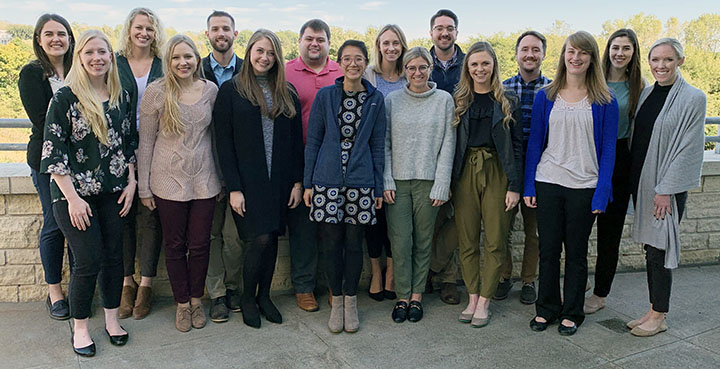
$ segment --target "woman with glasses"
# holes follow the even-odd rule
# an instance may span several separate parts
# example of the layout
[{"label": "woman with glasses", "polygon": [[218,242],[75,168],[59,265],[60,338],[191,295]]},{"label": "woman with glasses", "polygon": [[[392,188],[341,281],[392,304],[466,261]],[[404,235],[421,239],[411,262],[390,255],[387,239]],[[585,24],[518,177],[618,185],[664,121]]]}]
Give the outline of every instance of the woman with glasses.
[{"label": "woman with glasses", "polygon": [[338,49],[338,61],[345,76],[336,79],[335,84],[319,90],[310,113],[305,154],[304,189],[304,203],[309,207],[311,220],[318,223],[319,238],[327,258],[327,273],[332,294],[331,311],[328,326],[331,332],[338,333],[344,330],[349,333],[354,333],[360,328],[357,308],[357,290],[363,262],[362,243],[367,226],[377,223],[375,211],[382,207],[385,125],[386,117],[382,94],[362,77],[368,58],[367,48],[362,41],[348,40]]},{"label": "woman with glasses", "polygon": [[436,83],[427,81],[432,69],[432,58],[429,52],[420,46],[407,50],[403,63],[408,82],[403,89],[390,93],[386,99],[387,125],[385,144],[384,198],[387,203],[388,232],[394,257],[395,286],[398,299],[392,314],[393,320],[398,323],[408,320],[416,322],[422,319],[423,311],[421,302],[429,267],[434,223],[439,207],[449,199],[451,174],[455,144],[455,130],[452,126],[454,115],[454,104],[451,94],[437,88]]}]

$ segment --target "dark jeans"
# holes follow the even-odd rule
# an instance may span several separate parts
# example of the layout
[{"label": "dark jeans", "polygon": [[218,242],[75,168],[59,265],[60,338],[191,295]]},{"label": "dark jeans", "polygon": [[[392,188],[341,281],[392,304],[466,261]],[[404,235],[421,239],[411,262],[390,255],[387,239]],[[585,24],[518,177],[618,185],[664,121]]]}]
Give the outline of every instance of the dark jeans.
[{"label": "dark jeans", "polygon": [[84,232],[72,226],[68,210],[68,202],[64,200],[56,201],[53,205],[53,212],[58,225],[68,242],[69,248],[74,256],[69,287],[69,302],[71,316],[76,319],[84,319],[89,317],[98,274],[100,274],[100,288],[103,298],[103,306],[107,309],[117,308],[120,304],[123,275],[122,242],[122,235],[124,220],[119,214],[123,204],[116,204],[121,192],[106,194],[82,198],[89,204],[91,210],[90,225]]},{"label": "dark jeans", "polygon": [[309,208],[302,202],[294,209],[288,209],[287,217],[289,236],[291,267],[291,278],[294,289],[296,293],[308,293],[314,291],[316,284],[316,278],[318,267],[318,254],[317,223],[310,221],[309,216]]},{"label": "dark jeans", "polygon": [[243,217],[233,210],[232,214],[240,239],[243,240],[246,247],[242,273],[243,281],[243,300],[248,302],[253,301],[258,297],[269,297],[270,293],[270,289],[276,264],[278,249],[278,234],[274,233],[270,233],[255,235],[248,229]]},{"label": "dark jeans", "polygon": [[[536,182],[537,200],[537,217],[539,237],[540,260],[538,298],[536,305],[536,314],[550,321],[557,319],[568,319],[579,325],[584,321],[583,309],[585,288],[587,277],[587,259],[588,241],[596,215],[591,212],[592,200],[595,189],[571,189],[559,185],[541,182]],[[560,294],[560,260],[564,244],[565,262],[563,292],[563,299]]]},{"label": "dark jeans", "polygon": [[374,225],[370,225],[366,227],[366,233],[365,237],[367,245],[367,249],[369,257],[375,259],[381,256],[383,249],[385,250],[385,254],[387,258],[392,258],[392,254],[390,244],[390,242],[387,231],[387,221],[384,207],[376,210],[376,215],[377,223]]},{"label": "dark jeans", "polygon": [[329,279],[329,283],[333,296],[342,296],[344,291],[346,295],[351,296],[357,295],[358,285],[362,270],[363,261],[362,242],[366,232],[366,226],[362,225],[348,224],[344,223],[340,224],[323,223],[318,224],[320,242],[326,254],[326,258],[327,274]]},{"label": "dark jeans", "polygon": [[606,212],[597,216],[597,252],[594,293],[597,297],[605,297],[609,294],[616,270],[618,261],[619,247],[630,197],[629,174],[631,161],[627,139],[619,139],[616,145],[616,157],[612,180],[613,200],[606,208]]},{"label": "dark jeans", "polygon": [[200,298],[204,295],[205,283],[209,260],[210,235],[215,204],[215,198],[201,199],[183,202],[167,200],[154,196],[161,223],[165,245],[166,266],[175,301],[179,303],[188,303],[191,297]]},{"label": "dark jeans", "polygon": [[[647,277],[649,292],[649,298],[652,305],[652,310],[658,312],[667,313],[669,310],[669,305],[672,283],[672,274],[671,269],[665,268],[665,250],[661,250],[646,244],[644,248],[646,252],[646,263]],[[678,222],[680,222],[684,213],[687,196],[687,192],[683,192],[675,195],[678,209]]]},{"label": "dark jeans", "polygon": [[[51,176],[31,169],[31,177],[38,194],[42,209],[43,217],[43,225],[39,237],[39,249],[46,283],[51,284],[57,284],[61,282],[64,250],[65,246],[65,239],[53,215],[52,202],[50,191],[50,180]],[[73,260],[73,255],[68,248],[68,254],[69,264],[72,270]]]},{"label": "dark jeans", "polygon": [[131,276],[135,274],[135,260],[136,254],[139,248],[139,256],[141,275],[147,277],[156,277],[157,269],[162,243],[162,232],[158,212],[157,210],[151,211],[141,203],[137,192],[136,192],[131,210],[127,217],[123,237],[124,276]]}]

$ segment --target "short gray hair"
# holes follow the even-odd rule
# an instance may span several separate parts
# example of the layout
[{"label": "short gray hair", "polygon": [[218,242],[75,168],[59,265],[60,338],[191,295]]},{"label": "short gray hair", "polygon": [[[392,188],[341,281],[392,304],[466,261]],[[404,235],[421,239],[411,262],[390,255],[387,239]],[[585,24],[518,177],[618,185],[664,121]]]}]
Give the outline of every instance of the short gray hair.
[{"label": "short gray hair", "polygon": [[648,54],[648,59],[649,59],[653,49],[659,46],[663,45],[667,45],[673,48],[678,59],[682,59],[684,56],[684,50],[682,45],[677,39],[673,38],[665,37],[667,38],[662,38],[654,42],[650,48]]},{"label": "short gray hair", "polygon": [[432,57],[430,53],[427,49],[417,46],[419,47],[414,47],[408,50],[405,54],[403,58],[403,66],[405,66],[411,61],[416,58],[420,57],[424,59],[428,64],[431,70],[432,69],[433,63]]}]

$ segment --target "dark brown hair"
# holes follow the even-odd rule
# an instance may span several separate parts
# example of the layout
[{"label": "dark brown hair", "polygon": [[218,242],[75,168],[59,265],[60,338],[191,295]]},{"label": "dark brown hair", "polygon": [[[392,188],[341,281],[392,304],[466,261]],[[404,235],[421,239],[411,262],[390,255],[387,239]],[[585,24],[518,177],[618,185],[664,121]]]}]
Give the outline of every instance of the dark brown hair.
[{"label": "dark brown hair", "polygon": [[54,75],[55,71],[54,67],[39,42],[42,30],[46,23],[50,21],[54,21],[59,23],[64,26],[68,35],[68,49],[63,57],[64,73],[65,77],[69,73],[72,63],[75,41],[74,35],[70,26],[66,19],[57,14],[47,13],[39,17],[36,23],[33,34],[33,50],[38,62],[44,70],[46,78]]},{"label": "dark brown hair", "polygon": [[623,28],[616,31],[611,35],[607,42],[603,57],[603,69],[606,80],[609,76],[610,70],[612,66],[609,53],[612,42],[615,38],[622,37],[627,37],[630,41],[633,47],[633,53],[625,71],[625,75],[627,79],[629,89],[628,104],[628,117],[632,122],[639,100],[640,94],[644,86],[641,74],[641,67],[639,55],[639,44],[637,36],[632,29]]}]

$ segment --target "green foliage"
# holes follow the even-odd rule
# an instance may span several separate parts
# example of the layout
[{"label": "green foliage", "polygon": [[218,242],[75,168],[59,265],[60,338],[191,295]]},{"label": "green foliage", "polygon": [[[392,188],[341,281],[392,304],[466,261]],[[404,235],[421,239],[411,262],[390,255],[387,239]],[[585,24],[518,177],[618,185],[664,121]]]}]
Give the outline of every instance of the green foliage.
[{"label": "green foliage", "polygon": [[34,31],[34,26],[28,25],[14,24],[8,26],[7,30],[13,37],[18,38],[22,40],[32,40],[33,35]]}]

